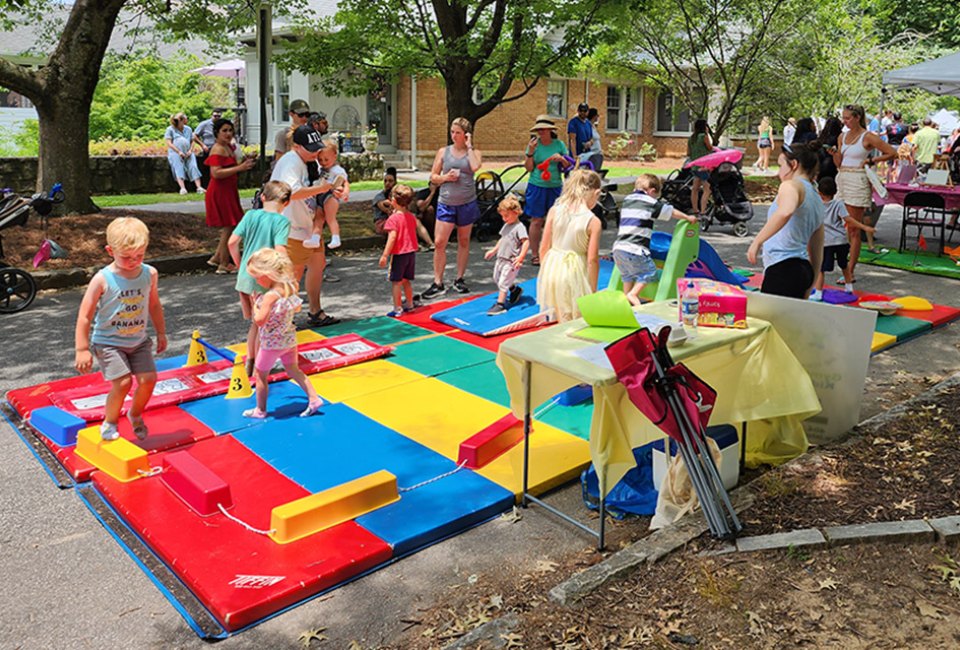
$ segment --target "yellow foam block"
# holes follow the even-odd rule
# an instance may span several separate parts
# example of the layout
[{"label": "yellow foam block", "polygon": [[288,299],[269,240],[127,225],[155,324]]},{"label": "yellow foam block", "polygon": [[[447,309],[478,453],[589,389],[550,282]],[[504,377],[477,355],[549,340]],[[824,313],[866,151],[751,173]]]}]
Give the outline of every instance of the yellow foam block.
[{"label": "yellow foam block", "polygon": [[269,535],[276,542],[282,544],[289,543],[350,520],[399,500],[396,476],[385,470],[381,470],[368,475],[274,508],[271,514],[271,528],[275,531]]},{"label": "yellow foam block", "polygon": [[[348,406],[413,440],[456,462],[458,458],[460,443],[509,413],[507,408],[461,390],[434,378],[423,378],[422,380],[343,400]],[[575,478],[590,461],[589,446],[587,441],[538,421],[531,437],[530,473],[528,489],[532,493],[541,493]],[[476,472],[518,495],[522,491],[523,445],[519,444]]]},{"label": "yellow foam block", "polygon": [[128,482],[140,477],[138,470],[146,473],[150,471],[147,452],[122,437],[112,441],[104,441],[101,437],[99,425],[83,428],[78,433],[76,451],[77,455],[108,475],[122,482]]},{"label": "yellow foam block", "polygon": [[381,359],[376,359],[362,363],[340,368],[309,376],[309,379],[319,394],[334,403],[414,382],[424,379],[423,375],[394,363]]},{"label": "yellow foam block", "polygon": [[934,308],[931,302],[923,298],[915,296],[907,296],[894,299],[890,301],[901,306],[902,309],[912,311],[930,311]]},{"label": "yellow foam block", "polygon": [[[313,331],[308,329],[307,329],[297,331],[296,338],[298,344],[302,344],[322,340],[327,337],[320,335]],[[226,347],[226,349],[235,353],[246,354],[246,342],[241,342]]]},{"label": "yellow foam block", "polygon": [[897,339],[895,336],[879,332],[874,332],[871,347],[871,352],[877,352],[891,346],[896,343]]}]

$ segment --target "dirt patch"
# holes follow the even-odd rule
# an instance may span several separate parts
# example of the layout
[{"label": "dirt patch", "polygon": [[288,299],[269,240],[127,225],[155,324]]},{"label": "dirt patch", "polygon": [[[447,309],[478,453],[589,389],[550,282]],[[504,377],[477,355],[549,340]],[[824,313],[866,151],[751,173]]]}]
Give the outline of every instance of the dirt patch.
[{"label": "dirt patch", "polygon": [[753,179],[755,178],[745,179],[745,191],[750,201],[754,203],[771,203],[775,198],[780,184],[778,177],[769,177],[771,178]]},{"label": "dirt patch", "polygon": [[[219,231],[206,227],[204,216],[171,212],[150,212],[121,209],[105,209],[101,213],[50,218],[45,235],[39,216],[32,215],[25,227],[7,229],[1,233],[6,260],[10,265],[32,269],[32,259],[45,237],[52,239],[68,252],[68,258],[46,261],[40,269],[53,269],[82,268],[104,265],[110,261],[104,250],[106,226],[114,219],[123,216],[135,216],[143,220],[152,234],[147,258],[153,258],[211,252],[215,249]],[[341,235],[344,239],[375,235],[369,203],[343,204],[338,217],[341,227]]]}]

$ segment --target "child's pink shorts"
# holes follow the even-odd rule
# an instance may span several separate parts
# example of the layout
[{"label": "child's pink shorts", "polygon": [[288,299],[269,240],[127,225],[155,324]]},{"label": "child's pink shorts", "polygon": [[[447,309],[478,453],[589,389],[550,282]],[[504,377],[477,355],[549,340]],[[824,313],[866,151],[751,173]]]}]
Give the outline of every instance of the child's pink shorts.
[{"label": "child's pink shorts", "polygon": [[265,349],[261,347],[258,352],[255,362],[255,367],[257,371],[264,373],[269,373],[279,359],[284,366],[297,365],[297,346],[286,349]]}]

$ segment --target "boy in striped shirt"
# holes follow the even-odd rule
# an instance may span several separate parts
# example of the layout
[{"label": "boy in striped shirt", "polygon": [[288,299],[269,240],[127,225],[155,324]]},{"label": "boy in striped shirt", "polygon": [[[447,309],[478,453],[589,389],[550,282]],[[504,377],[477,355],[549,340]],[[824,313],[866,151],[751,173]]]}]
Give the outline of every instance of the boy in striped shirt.
[{"label": "boy in striped shirt", "polygon": [[662,179],[652,174],[642,174],[636,178],[634,192],[625,197],[621,210],[620,223],[613,249],[613,258],[622,279],[624,290],[630,303],[635,306],[640,304],[639,294],[645,284],[656,276],[656,267],[650,255],[649,246],[655,220],[666,220],[670,218],[683,219],[696,224],[696,218],[681,212],[659,198],[662,187]]}]

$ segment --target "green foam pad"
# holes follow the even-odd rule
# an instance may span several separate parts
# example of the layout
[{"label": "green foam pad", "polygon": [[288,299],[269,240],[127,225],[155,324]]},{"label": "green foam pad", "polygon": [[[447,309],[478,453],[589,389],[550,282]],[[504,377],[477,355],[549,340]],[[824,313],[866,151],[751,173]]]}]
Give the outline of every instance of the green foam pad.
[{"label": "green foam pad", "polygon": [[395,318],[384,316],[380,316],[357,320],[345,321],[338,324],[315,329],[316,332],[326,337],[331,337],[348,333],[355,333],[372,342],[382,345],[391,345],[403,341],[432,334],[430,330],[405,323]]},{"label": "green foam pad", "polygon": [[916,336],[932,327],[931,323],[926,321],[900,316],[893,315],[889,316],[880,315],[878,317],[875,329],[878,332],[894,336],[900,341]]},{"label": "green foam pad", "polygon": [[434,337],[397,346],[391,361],[425,376],[434,377],[450,371],[491,361],[496,357],[492,352],[467,343],[444,336]]}]

